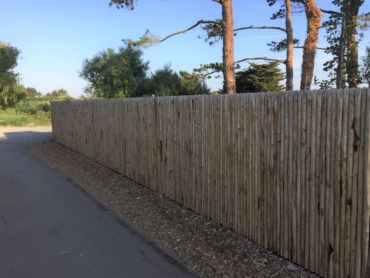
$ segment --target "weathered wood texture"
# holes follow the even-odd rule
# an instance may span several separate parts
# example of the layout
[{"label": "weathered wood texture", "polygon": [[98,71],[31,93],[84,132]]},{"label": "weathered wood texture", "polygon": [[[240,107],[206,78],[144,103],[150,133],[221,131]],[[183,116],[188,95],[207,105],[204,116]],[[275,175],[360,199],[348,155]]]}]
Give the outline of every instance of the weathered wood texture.
[{"label": "weathered wood texture", "polygon": [[53,136],[56,141],[91,158],[139,183],[149,187],[209,218],[224,224],[254,240],[260,244],[324,277],[370,277],[369,236],[370,192],[370,89],[358,90],[322,91],[232,95],[71,101],[52,103]]}]

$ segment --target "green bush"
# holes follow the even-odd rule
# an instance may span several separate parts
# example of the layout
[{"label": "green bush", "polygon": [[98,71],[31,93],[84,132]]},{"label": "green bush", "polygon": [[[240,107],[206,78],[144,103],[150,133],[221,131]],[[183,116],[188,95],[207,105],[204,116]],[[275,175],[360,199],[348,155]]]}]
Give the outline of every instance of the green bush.
[{"label": "green bush", "polygon": [[16,111],[16,113],[20,114],[21,113],[30,115],[34,115],[39,111],[50,113],[50,102],[46,100],[40,99],[26,99],[18,102],[15,107]]},{"label": "green bush", "polygon": [[50,109],[50,104],[46,102],[45,103],[41,103],[36,106],[38,107],[36,107],[38,111],[50,112],[51,108]]}]

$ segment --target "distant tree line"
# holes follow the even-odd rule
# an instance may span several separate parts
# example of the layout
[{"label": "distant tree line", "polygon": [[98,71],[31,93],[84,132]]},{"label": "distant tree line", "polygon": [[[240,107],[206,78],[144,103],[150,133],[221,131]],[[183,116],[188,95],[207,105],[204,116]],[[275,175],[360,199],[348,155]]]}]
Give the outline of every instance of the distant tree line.
[{"label": "distant tree line", "polygon": [[122,47],[117,51],[110,49],[101,52],[94,57],[84,61],[80,76],[88,81],[89,85],[86,88],[85,92],[92,96],[100,98],[126,97],[159,96],[181,95],[202,94],[208,94],[210,91],[203,80],[199,79],[184,71],[180,71],[179,74],[175,72],[167,65],[151,74],[148,73],[149,67],[149,63],[143,61],[142,52],[136,47],[129,46]]},{"label": "distant tree line", "polygon": [[[39,108],[44,111],[48,111],[51,109],[46,107],[45,103],[51,100],[71,99],[66,90],[63,89],[55,90],[43,96],[37,89],[25,86],[19,83],[19,74],[14,71],[15,67],[17,66],[17,62],[20,52],[16,47],[0,42],[0,108],[4,110],[11,107],[15,107],[18,105],[17,111],[23,111],[20,107],[29,107],[31,99],[35,107],[40,104]],[[37,110],[37,108],[33,108],[32,111]]]},{"label": "distant tree line", "polygon": [[[206,86],[205,80],[196,74],[189,73],[185,71],[175,72],[167,65],[149,74],[149,63],[143,61],[142,52],[139,48],[129,44],[128,46],[119,48],[119,50],[108,49],[99,53],[92,58],[84,61],[80,76],[89,82],[85,90],[88,95],[98,98],[113,98],[134,97],[157,96],[201,95],[211,93],[210,89]],[[283,91],[286,87],[280,84],[284,79],[284,75],[277,66],[278,62],[271,62],[267,64],[257,64],[251,63],[249,68],[238,72],[236,76],[236,87],[238,93],[276,91]]]}]

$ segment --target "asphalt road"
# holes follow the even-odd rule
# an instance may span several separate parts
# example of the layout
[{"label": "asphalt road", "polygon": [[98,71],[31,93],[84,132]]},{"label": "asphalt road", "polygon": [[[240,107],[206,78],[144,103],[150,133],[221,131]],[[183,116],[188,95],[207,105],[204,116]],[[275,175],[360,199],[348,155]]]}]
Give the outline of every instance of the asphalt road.
[{"label": "asphalt road", "polygon": [[8,278],[19,277],[31,278],[56,277],[70,278],[77,277],[172,277],[196,277],[188,272],[185,267],[174,258],[156,246],[152,241],[141,234],[131,225],[81,189],[73,181],[63,174],[45,164],[30,154],[25,143],[37,143],[50,139],[52,134],[46,129],[39,132],[20,130],[5,129],[0,127],[0,277]]}]

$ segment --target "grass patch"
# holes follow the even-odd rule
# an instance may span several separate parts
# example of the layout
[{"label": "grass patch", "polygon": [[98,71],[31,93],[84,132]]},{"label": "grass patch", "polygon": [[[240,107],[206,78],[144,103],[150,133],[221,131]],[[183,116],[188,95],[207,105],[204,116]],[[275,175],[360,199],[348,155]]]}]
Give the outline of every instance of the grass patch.
[{"label": "grass patch", "polygon": [[0,110],[0,126],[15,126],[19,127],[26,126],[46,126],[51,125],[50,114],[50,112],[41,111],[39,110],[37,111],[33,114],[28,114],[20,112],[17,112],[15,108],[9,108],[5,110]]}]

